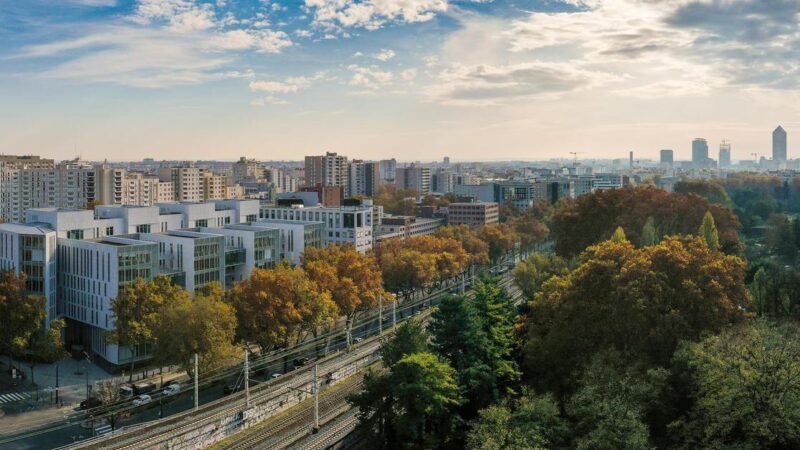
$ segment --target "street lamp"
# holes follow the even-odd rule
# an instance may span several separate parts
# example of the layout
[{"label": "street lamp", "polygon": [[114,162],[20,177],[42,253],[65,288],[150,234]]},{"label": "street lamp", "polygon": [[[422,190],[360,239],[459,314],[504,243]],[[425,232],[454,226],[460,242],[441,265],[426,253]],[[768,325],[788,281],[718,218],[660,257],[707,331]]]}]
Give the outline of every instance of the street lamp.
[{"label": "street lamp", "polygon": [[91,362],[90,357],[88,353],[84,351],[83,354],[85,357],[85,361],[87,362],[86,367],[85,373],[86,377],[86,398],[88,401],[89,397],[90,388],[89,379],[89,365]]}]

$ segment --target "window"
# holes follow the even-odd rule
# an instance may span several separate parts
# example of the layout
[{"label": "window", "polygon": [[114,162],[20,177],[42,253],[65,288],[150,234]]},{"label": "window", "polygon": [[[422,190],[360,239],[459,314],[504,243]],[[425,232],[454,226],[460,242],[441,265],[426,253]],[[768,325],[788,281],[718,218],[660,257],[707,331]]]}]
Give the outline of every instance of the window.
[{"label": "window", "polygon": [[68,231],[67,232],[67,239],[73,239],[82,240],[84,235],[83,230],[70,230]]},{"label": "window", "polygon": [[105,232],[106,236],[113,236],[114,232],[114,231],[113,227],[109,226],[111,227],[106,227],[106,228]]},{"label": "window", "polygon": [[136,232],[139,233],[149,233],[151,232],[151,228],[149,224],[141,224],[136,226]]},{"label": "window", "polygon": [[200,219],[195,222],[196,226],[196,227],[201,228],[208,227],[208,220],[206,219]]}]

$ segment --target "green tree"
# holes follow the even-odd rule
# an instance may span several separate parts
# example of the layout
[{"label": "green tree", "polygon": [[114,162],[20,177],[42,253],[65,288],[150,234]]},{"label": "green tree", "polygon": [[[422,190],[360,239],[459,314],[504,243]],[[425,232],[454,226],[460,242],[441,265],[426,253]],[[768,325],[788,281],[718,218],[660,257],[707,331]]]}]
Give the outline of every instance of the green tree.
[{"label": "green tree", "polygon": [[429,336],[422,324],[418,321],[411,319],[403,322],[391,336],[382,338],[380,350],[382,361],[387,367],[391,367],[404,357],[411,354],[431,351],[428,342]]},{"label": "green tree", "polygon": [[539,290],[545,281],[556,275],[560,276],[566,274],[569,269],[568,261],[556,255],[552,255],[536,252],[523,261],[517,264],[512,273],[515,284],[519,287],[526,299],[532,299]]},{"label": "green tree", "polygon": [[573,448],[589,450],[651,449],[648,426],[645,422],[647,407],[657,399],[666,382],[668,372],[663,369],[648,370],[644,375],[638,375],[635,367],[614,352],[598,354],[587,367],[578,384],[579,388],[566,405],[567,412],[573,421]]},{"label": "green tree", "polygon": [[402,448],[425,449],[443,445],[450,435],[454,425],[455,416],[454,412],[461,400],[454,369],[429,352],[410,354],[400,360],[385,373],[370,372],[365,378],[364,389],[350,398],[351,404],[359,409],[359,430],[372,447],[389,449]]},{"label": "green tree", "polygon": [[168,305],[160,311],[155,332],[156,344],[155,359],[167,363],[178,363],[188,371],[193,367],[192,358],[197,354],[200,374],[205,373],[218,368],[228,366],[237,355],[233,343],[236,331],[236,315],[232,306],[224,302],[218,290],[197,293],[194,299],[183,297]]},{"label": "green tree", "polygon": [[659,241],[658,234],[655,225],[655,221],[651,215],[646,221],[641,234],[640,242],[641,246],[647,246],[656,245]]},{"label": "green tree", "polygon": [[477,419],[472,422],[466,440],[468,449],[475,450],[537,449],[560,448],[568,442],[569,430],[567,422],[560,416],[559,405],[551,395],[537,395],[527,391],[517,400],[508,400],[481,410]]},{"label": "green tree", "polygon": [[615,243],[619,243],[626,242],[627,240],[624,230],[621,226],[617,227],[610,239],[611,241]]},{"label": "green tree", "polygon": [[706,212],[700,227],[698,233],[703,239],[711,250],[717,251],[720,247],[718,231],[715,224],[714,218],[710,212]]},{"label": "green tree", "polygon": [[691,384],[690,397],[695,400],[688,413],[672,425],[672,435],[681,437],[683,448],[777,449],[800,448],[800,344],[800,332],[795,324],[776,325],[765,320],[758,320],[752,323],[735,327],[697,343],[688,343],[676,354],[676,360],[689,369]]}]

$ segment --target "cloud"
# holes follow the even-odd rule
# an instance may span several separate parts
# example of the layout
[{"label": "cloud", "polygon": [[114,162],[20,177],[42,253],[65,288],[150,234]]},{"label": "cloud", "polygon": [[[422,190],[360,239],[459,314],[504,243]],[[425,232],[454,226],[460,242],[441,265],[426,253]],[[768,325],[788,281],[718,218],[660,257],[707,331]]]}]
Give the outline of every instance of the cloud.
[{"label": "cloud", "polygon": [[96,7],[112,7],[117,5],[117,0],[69,0],[69,2],[75,4],[83,6]]},{"label": "cloud", "polygon": [[405,23],[425,22],[434,18],[436,14],[448,10],[448,0],[309,0],[304,0],[305,7],[309,12],[313,12],[313,22],[317,25],[326,28],[364,28],[368,30],[375,30],[390,22]]},{"label": "cloud", "polygon": [[566,93],[598,86],[619,80],[619,77],[610,74],[579,69],[569,64],[538,61],[534,62],[506,65],[491,65],[461,66],[445,70],[439,74],[439,83],[429,88],[428,93],[432,100],[445,104],[464,106],[493,106],[526,99],[553,97]]},{"label": "cloud", "polygon": [[250,81],[249,86],[250,90],[254,92],[264,93],[268,94],[255,100],[259,107],[267,104],[284,104],[288,103],[285,99],[275,96],[277,93],[283,95],[296,93],[309,88],[317,81],[324,79],[327,75],[325,71],[320,71],[311,76],[303,76],[289,77],[281,81],[273,80],[266,80]]},{"label": "cloud", "polygon": [[373,58],[384,62],[391,60],[395,56],[395,52],[393,50],[389,49],[381,49],[381,51],[377,53],[372,55]]},{"label": "cloud", "polygon": [[219,33],[210,38],[208,42],[207,47],[212,50],[222,51],[229,50],[246,50],[253,49],[260,52],[271,53],[279,53],[282,49],[293,45],[293,43],[286,33],[282,31],[262,30],[249,30],[240,29]]},{"label": "cloud", "polygon": [[380,87],[391,83],[393,79],[393,75],[391,72],[378,69],[374,67],[366,67],[353,64],[347,68],[354,73],[349,83],[350,85],[362,87],[370,89],[376,89]]},{"label": "cloud", "polygon": [[412,81],[416,78],[417,74],[417,69],[412,68],[410,69],[403,70],[400,74],[401,79],[405,81]]},{"label": "cloud", "polygon": [[172,30],[182,32],[205,30],[213,27],[216,23],[214,6],[208,3],[199,4],[191,0],[140,0],[133,15],[129,19],[141,25],[147,25],[157,21],[166,22]]}]

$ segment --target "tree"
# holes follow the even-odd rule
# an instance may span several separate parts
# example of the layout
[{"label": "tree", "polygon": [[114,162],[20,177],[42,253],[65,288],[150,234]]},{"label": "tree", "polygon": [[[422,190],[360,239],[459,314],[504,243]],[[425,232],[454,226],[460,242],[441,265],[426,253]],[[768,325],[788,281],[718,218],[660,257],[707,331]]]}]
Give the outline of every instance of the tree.
[{"label": "tree", "polygon": [[383,184],[379,188],[379,193],[374,199],[375,204],[383,206],[386,213],[397,215],[416,216],[417,209],[416,200],[420,193],[413,189],[396,189],[395,185]]},{"label": "tree", "polygon": [[358,410],[359,430],[375,448],[415,448],[420,449],[435,448],[445,443],[453,428],[454,410],[460,403],[460,397],[454,369],[429,352],[411,354],[401,359],[386,373],[370,372],[365,379],[364,390],[348,399]]},{"label": "tree", "polygon": [[512,273],[515,284],[520,288],[526,299],[532,299],[544,283],[553,276],[557,275],[561,276],[567,273],[569,269],[568,261],[556,255],[550,255],[536,252],[523,261],[517,264]]},{"label": "tree", "polygon": [[795,227],[792,221],[784,214],[772,214],[767,221],[766,244],[767,248],[772,252],[784,257],[793,262],[798,250],[795,233]]},{"label": "tree", "polygon": [[688,343],[676,354],[676,360],[689,369],[691,390],[690,397],[695,400],[689,411],[672,425],[672,435],[682,437],[682,448],[784,449],[800,447],[800,333],[795,323],[779,325],[763,320],[728,329],[697,343]]},{"label": "tree", "polygon": [[610,239],[612,241],[610,242],[618,243],[622,243],[627,241],[627,239],[623,228],[620,226],[621,227],[617,227]]},{"label": "tree", "polygon": [[511,218],[507,222],[517,237],[520,241],[521,245],[524,249],[530,249],[543,242],[547,237],[549,233],[549,229],[540,219],[536,218],[532,212],[528,212]]},{"label": "tree", "polygon": [[441,238],[429,235],[412,237],[404,240],[396,239],[390,239],[381,243],[375,250],[375,255],[382,273],[386,289],[395,293],[411,292],[415,289],[429,286],[436,282],[440,282],[458,275],[464,270],[469,261],[469,256],[459,242],[453,239]]},{"label": "tree", "polygon": [[466,224],[441,227],[435,231],[434,236],[446,239],[452,239],[460,242],[464,250],[469,254],[470,260],[470,265],[486,265],[489,261],[489,245],[482,239]]},{"label": "tree", "polygon": [[123,384],[122,380],[117,378],[108,378],[97,381],[97,389],[95,392],[95,396],[100,402],[103,408],[96,410],[98,411],[89,410],[88,415],[93,416],[95,412],[101,415],[112,429],[115,430],[120,420],[128,415],[130,410],[129,405],[125,403],[120,389]]},{"label": "tree", "polygon": [[506,224],[496,224],[479,227],[476,232],[480,238],[488,244],[489,250],[489,257],[490,261],[495,262],[512,250],[518,239],[517,234]]},{"label": "tree", "polygon": [[[323,324],[336,317],[338,311],[328,292],[309,279],[305,271],[298,267],[292,267],[284,261],[272,270],[254,269],[249,278],[235,285],[228,293],[228,298],[235,311],[238,324],[237,337],[248,343],[257,343],[264,351],[280,346],[288,346],[293,340],[298,341],[310,323]],[[311,313],[318,314],[313,320],[308,319]]]},{"label": "tree", "polygon": [[430,348],[428,343],[429,335],[421,323],[412,319],[403,322],[391,336],[383,338],[381,342],[380,352],[382,357],[382,361],[387,367],[391,367],[404,357],[414,353],[428,352]]},{"label": "tree", "polygon": [[159,275],[149,282],[139,278],[132,283],[123,286],[117,297],[111,302],[111,309],[114,315],[115,328],[104,335],[108,342],[128,347],[131,353],[130,368],[131,378],[134,370],[137,353],[140,347],[155,344],[155,331],[159,323],[159,315],[162,309],[169,305],[188,300],[190,296],[185,289],[172,283],[169,277],[163,275]]},{"label": "tree", "polygon": [[575,199],[565,199],[560,202],[554,215],[550,233],[554,237],[556,253],[565,257],[577,256],[587,247],[607,239],[617,227],[623,227],[627,239],[637,246],[641,245],[641,233],[648,218],[652,217],[662,236],[696,234],[706,212],[710,212],[718,229],[720,249],[729,254],[741,254],[742,248],[738,233],[740,226],[739,220],[729,209],[717,204],[709,204],[707,200],[694,194],[671,193],[651,186],[605,190],[579,196]]},{"label": "tree", "polygon": [[155,359],[167,363],[179,362],[188,372],[193,368],[193,355],[198,354],[198,368],[200,373],[206,373],[219,368],[228,366],[237,355],[233,343],[237,327],[236,315],[232,306],[224,302],[220,291],[213,288],[204,292],[198,292],[193,300],[185,296],[167,305],[159,314],[158,325],[155,330],[156,342]]},{"label": "tree", "polygon": [[0,326],[0,353],[12,356],[21,352],[28,347],[32,336],[41,329],[46,318],[45,300],[42,296],[28,295],[26,287],[26,277],[24,273],[17,275],[14,270],[0,271],[0,316],[3,321],[3,326]]},{"label": "tree", "polygon": [[101,200],[94,200],[87,202],[87,203],[83,209],[95,211],[96,206],[100,206],[103,204]]},{"label": "tree", "polygon": [[718,231],[715,224],[714,219],[710,212],[706,212],[703,218],[703,220],[698,232],[698,235],[702,237],[711,250],[717,251],[720,247]]},{"label": "tree", "polygon": [[442,300],[437,311],[433,313],[430,328],[433,349],[443,357],[456,369],[466,401],[461,413],[467,417],[471,417],[479,410],[497,401],[509,391],[511,384],[519,378],[519,372],[516,364],[512,357],[513,339],[513,310],[511,306],[510,298],[504,290],[498,286],[496,279],[477,279],[475,286],[475,298],[471,300],[464,296],[451,296]]},{"label": "tree", "polygon": [[507,400],[479,411],[479,418],[472,422],[466,440],[468,449],[475,450],[537,449],[560,448],[568,442],[569,428],[565,420],[560,416],[559,405],[551,395],[537,395],[527,390],[518,400]]},{"label": "tree", "polygon": [[54,362],[69,355],[65,348],[61,338],[62,329],[66,326],[64,319],[58,319],[51,322],[46,328],[42,320],[38,329],[33,333],[28,341],[27,346],[19,356],[25,359],[31,373],[31,383],[35,385],[35,378],[34,369],[37,364],[41,362],[50,363]]},{"label": "tree", "polygon": [[744,262],[739,258],[712,251],[699,237],[668,237],[657,245],[637,249],[629,242],[618,243],[610,241],[591,247],[582,255],[580,264],[566,276],[550,278],[532,301],[525,322],[527,339],[524,348],[525,363],[529,378],[546,387],[560,390],[569,389],[571,374],[600,350],[615,348],[650,364],[667,364],[680,340],[698,340],[706,332],[718,332],[726,326],[744,319],[749,300],[744,283]]},{"label": "tree", "polygon": [[664,369],[647,370],[643,375],[638,374],[635,365],[621,359],[620,355],[614,352],[598,354],[585,370],[578,384],[579,388],[566,405],[567,413],[574,422],[573,435],[574,439],[573,448],[586,450],[651,449],[648,427],[645,422],[647,406],[653,403],[663,388],[668,374]]},{"label": "tree", "polygon": [[732,205],[732,201],[725,188],[719,183],[715,181],[701,180],[682,180],[674,185],[673,191],[682,194],[694,194],[702,197],[712,204],[718,204],[722,206],[730,208]]},{"label": "tree", "polygon": [[656,245],[660,240],[656,229],[654,220],[652,217],[648,217],[647,221],[646,221],[642,231],[640,240],[641,246],[649,246]]},{"label": "tree", "polygon": [[348,346],[352,338],[352,328],[358,314],[378,307],[380,296],[388,305],[393,300],[393,296],[383,289],[383,277],[374,254],[361,254],[350,244],[345,245],[329,245],[321,249],[311,248],[306,249],[302,257],[302,265],[310,280],[316,283],[320,288],[329,293],[339,312],[344,315],[346,319],[345,328]]}]

